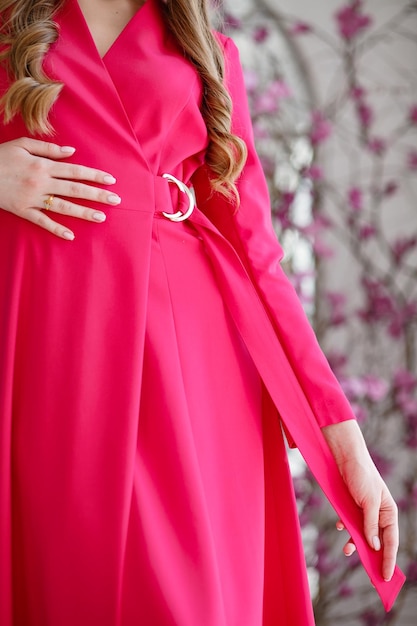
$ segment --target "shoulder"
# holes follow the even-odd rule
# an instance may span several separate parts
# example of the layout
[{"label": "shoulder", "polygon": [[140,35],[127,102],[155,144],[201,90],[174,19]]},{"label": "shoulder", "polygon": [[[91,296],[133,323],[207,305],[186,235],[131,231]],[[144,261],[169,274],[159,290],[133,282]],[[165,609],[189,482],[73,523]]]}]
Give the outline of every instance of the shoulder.
[{"label": "shoulder", "polygon": [[238,53],[238,49],[233,39],[218,31],[213,30],[213,34],[214,36],[226,56],[232,55]]},{"label": "shoulder", "polygon": [[224,57],[226,66],[226,74],[231,78],[233,71],[241,67],[240,54],[238,48],[233,39],[217,31],[213,31],[214,36],[223,52]]}]

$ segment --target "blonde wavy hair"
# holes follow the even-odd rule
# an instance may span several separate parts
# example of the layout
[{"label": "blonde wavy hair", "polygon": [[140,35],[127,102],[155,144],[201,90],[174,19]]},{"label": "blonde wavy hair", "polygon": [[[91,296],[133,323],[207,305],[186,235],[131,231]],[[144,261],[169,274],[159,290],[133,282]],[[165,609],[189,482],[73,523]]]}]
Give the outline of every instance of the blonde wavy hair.
[{"label": "blonde wavy hair", "polygon": [[[43,59],[49,48],[60,37],[54,18],[66,0],[0,0],[0,62],[6,65],[12,81],[11,85],[0,101],[0,108],[6,124],[20,112],[30,133],[53,134],[53,129],[48,118],[50,111],[64,85],[50,79],[43,70]],[[209,139],[206,161],[213,173],[212,182],[213,189],[238,202],[238,194],[235,183],[243,168],[246,158],[246,147],[244,141],[232,133],[231,127],[232,105],[231,98],[224,85],[225,71],[223,53],[211,28],[206,0],[164,0],[166,22],[185,55],[196,68],[201,78],[203,87],[202,114],[207,127]]]}]

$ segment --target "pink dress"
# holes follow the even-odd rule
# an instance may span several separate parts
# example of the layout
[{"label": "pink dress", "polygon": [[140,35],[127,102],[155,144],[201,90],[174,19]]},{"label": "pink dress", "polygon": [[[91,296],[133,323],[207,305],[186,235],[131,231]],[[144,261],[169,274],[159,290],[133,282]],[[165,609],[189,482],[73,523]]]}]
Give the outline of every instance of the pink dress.
[{"label": "pink dress", "polygon": [[[313,620],[295,503],[279,417],[356,539],[362,559],[388,608],[404,580],[398,569],[391,584],[381,582],[379,556],[368,549],[361,533],[361,518],[342,481],[320,434],[320,426],[353,417],[308,325],[294,293],[279,267],[281,252],[271,227],[265,182],[254,149],[238,55],[233,43],[222,37],[228,69],[228,85],[234,100],[234,130],[248,141],[250,156],[240,184],[242,203],[237,215],[219,196],[210,196],[209,177],[204,162],[208,134],[200,112],[201,86],[196,70],[186,61],[167,30],[160,0],[150,0],[139,10],[104,58],[100,59],[76,0],[69,0],[58,17],[60,38],[47,55],[46,71],[66,84],[52,114],[57,143],[78,147],[72,160],[114,173],[122,205],[105,209],[109,217],[102,226],[60,216],[77,234],[74,243],[65,242],[4,211],[0,211],[0,619],[1,626],[209,626],[312,625]],[[198,207],[189,220],[175,224],[161,214],[182,206],[175,187],[161,177],[166,171],[195,188]],[[1,141],[29,135],[21,119],[1,128]],[[0,69],[0,91],[7,87],[7,75]]]}]

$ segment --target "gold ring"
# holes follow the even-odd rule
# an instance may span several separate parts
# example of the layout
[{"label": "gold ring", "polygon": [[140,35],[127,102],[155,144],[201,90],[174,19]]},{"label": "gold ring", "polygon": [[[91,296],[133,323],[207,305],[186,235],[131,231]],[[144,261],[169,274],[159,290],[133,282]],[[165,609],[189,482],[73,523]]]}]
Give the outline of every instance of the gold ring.
[{"label": "gold ring", "polygon": [[53,193],[51,196],[50,194],[46,200],[44,200],[44,207],[46,211],[50,210],[52,206],[54,198],[54,197]]}]

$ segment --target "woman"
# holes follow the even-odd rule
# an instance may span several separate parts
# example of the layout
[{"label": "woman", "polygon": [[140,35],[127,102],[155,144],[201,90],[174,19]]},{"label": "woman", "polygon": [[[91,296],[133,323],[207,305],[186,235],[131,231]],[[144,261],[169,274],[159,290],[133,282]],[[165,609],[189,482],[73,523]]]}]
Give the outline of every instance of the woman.
[{"label": "woman", "polygon": [[395,565],[398,532],[394,502],[370,458],[350,410],[314,338],[295,295],[279,266],[281,252],[271,227],[265,182],[254,149],[238,55],[233,42],[210,31],[205,2],[197,0],[63,0],[1,0],[1,88],[4,117],[0,133],[0,277],[1,535],[0,615],[2,625],[82,626],[151,625],[208,626],[313,625],[295,506],[278,413],[292,442],[299,447],[352,537],[344,548],[351,555],[356,546],[387,608],[391,605],[404,579]]}]

